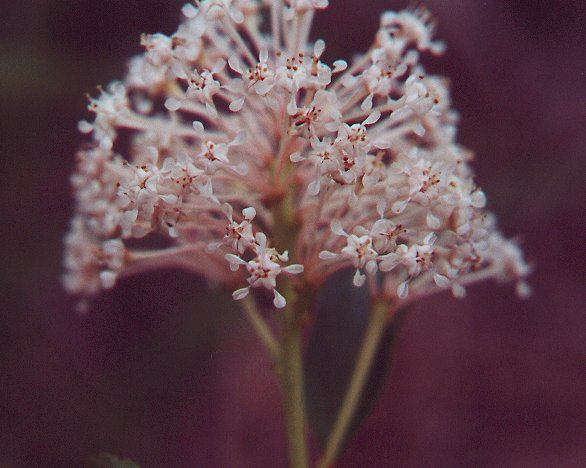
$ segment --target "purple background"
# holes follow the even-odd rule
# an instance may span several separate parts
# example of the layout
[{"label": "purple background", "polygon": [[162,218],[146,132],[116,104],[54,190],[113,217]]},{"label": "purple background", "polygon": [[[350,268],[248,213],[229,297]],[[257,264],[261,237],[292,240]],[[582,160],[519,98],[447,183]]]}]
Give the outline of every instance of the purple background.
[{"label": "purple background", "polygon": [[[68,178],[81,137],[75,123],[86,114],[84,93],[123,75],[126,59],[137,52],[140,32],[174,32],[181,1],[83,0],[65,2],[27,0],[3,2],[0,24],[1,184],[2,306],[0,318],[0,467],[79,467],[91,456],[105,450],[132,459],[145,467],[271,467],[284,465],[284,446],[278,389],[271,374],[270,364],[238,310],[223,293],[208,290],[201,279],[176,271],[157,272],[128,280],[98,300],[92,313],[79,317],[59,285],[63,237],[72,209]],[[510,286],[487,284],[471,288],[467,299],[456,301],[444,294],[416,305],[407,316],[395,350],[393,367],[377,404],[338,466],[396,466],[586,466],[586,137],[586,5],[580,1],[463,1],[429,0],[428,5],[439,22],[439,36],[449,44],[444,58],[426,60],[431,70],[451,77],[454,102],[461,114],[460,141],[478,154],[473,166],[506,235],[518,235],[535,269],[530,281],[536,294],[528,302],[517,301]],[[327,39],[329,60],[367,49],[383,8],[403,8],[407,2],[333,0],[329,11],[318,16],[318,35]]]}]

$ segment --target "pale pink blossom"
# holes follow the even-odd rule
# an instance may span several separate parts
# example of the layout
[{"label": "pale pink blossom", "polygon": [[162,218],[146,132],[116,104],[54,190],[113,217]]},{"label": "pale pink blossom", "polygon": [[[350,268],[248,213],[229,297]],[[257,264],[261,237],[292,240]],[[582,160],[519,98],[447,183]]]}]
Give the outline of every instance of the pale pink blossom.
[{"label": "pale pink blossom", "polygon": [[[169,265],[184,267],[212,281],[236,289],[232,297],[240,300],[252,291],[268,290],[276,307],[284,307],[287,299],[278,291],[281,275],[286,275],[296,288],[319,287],[333,272],[347,268],[355,269],[354,286],[367,286],[372,294],[405,302],[446,289],[463,297],[469,284],[490,278],[516,282],[519,295],[528,294],[526,279],[530,271],[518,246],[500,235],[493,215],[485,210],[486,196],[474,181],[470,153],[456,142],[457,116],[451,105],[447,79],[427,73],[419,60],[424,53],[440,54],[444,44],[433,39],[434,27],[426,10],[384,12],[371,49],[349,61],[324,62],[325,41],[309,39],[313,15],[329,6],[327,0],[198,0],[183,7],[184,20],[173,35],[154,34],[142,36],[143,54],[131,60],[127,76],[98,91],[88,104],[94,121],[81,121],[78,128],[92,140],[79,151],[77,169],[72,178],[77,203],[66,245],[64,285],[71,292],[90,297],[114,285],[119,277]],[[148,251],[135,248],[131,240],[142,237],[163,238],[167,247]],[[287,207],[290,224],[285,226],[275,207],[284,199],[292,201]]]}]

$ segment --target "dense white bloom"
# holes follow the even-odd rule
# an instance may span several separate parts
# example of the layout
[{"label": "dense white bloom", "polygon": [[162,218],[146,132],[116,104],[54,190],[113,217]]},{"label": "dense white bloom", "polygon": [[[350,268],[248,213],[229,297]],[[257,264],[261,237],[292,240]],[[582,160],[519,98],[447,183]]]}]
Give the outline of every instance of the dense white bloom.
[{"label": "dense white bloom", "polygon": [[294,264],[283,267],[280,264],[288,261],[288,253],[286,250],[283,254],[279,254],[275,249],[267,247],[267,239],[264,233],[260,232],[255,235],[255,242],[251,245],[256,257],[247,262],[238,256],[233,254],[226,254],[225,257],[230,264],[232,271],[236,271],[240,265],[245,265],[249,275],[247,279],[249,286],[238,290],[233,293],[234,299],[238,300],[243,298],[248,294],[251,287],[264,287],[274,292],[274,304],[277,308],[281,308],[285,306],[286,302],[284,298],[276,289],[276,280],[278,275],[282,272],[286,272],[292,274],[297,274],[302,273],[304,269],[303,265],[298,264]]},{"label": "dense white bloom", "polygon": [[[529,291],[524,279],[530,273],[517,246],[500,235],[492,216],[484,211],[486,196],[475,184],[469,162],[472,155],[455,142],[457,116],[451,108],[445,79],[427,74],[418,60],[422,52],[441,53],[444,44],[434,41],[427,11],[384,12],[372,48],[349,64],[339,59],[330,64],[322,60],[326,42],[308,40],[314,12],[327,8],[328,0],[202,0],[183,6],[184,21],[174,35],[143,35],[144,54],[131,60],[125,80],[110,84],[89,102],[94,122],[80,121],[79,129],[93,138],[79,153],[77,173],[71,178],[77,196],[77,211],[66,239],[65,286],[69,291],[90,296],[114,285],[118,276],[171,264],[190,269],[214,281],[228,285],[241,284],[232,296],[240,300],[254,287],[271,291],[276,308],[285,306],[285,299],[278,291],[280,274],[290,275],[294,284],[317,286],[335,270],[355,268],[354,286],[368,285],[372,294],[411,299],[447,288],[460,298],[470,283],[488,278],[517,281],[520,295]],[[130,247],[129,239],[157,235],[166,238],[171,247],[144,252]],[[287,198],[290,224],[285,226],[275,207]]]}]

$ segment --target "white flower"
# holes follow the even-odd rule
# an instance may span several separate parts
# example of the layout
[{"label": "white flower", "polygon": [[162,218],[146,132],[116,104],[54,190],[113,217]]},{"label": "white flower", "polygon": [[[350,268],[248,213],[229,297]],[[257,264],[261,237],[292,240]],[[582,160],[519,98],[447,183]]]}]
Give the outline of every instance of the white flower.
[{"label": "white flower", "polygon": [[354,286],[362,286],[367,278],[361,273],[361,269],[365,269],[368,273],[373,274],[378,270],[377,263],[379,256],[378,252],[373,247],[373,240],[370,234],[365,234],[360,236],[353,234],[349,234],[343,229],[339,220],[332,220],[331,225],[332,233],[346,237],[346,245],[341,249],[340,254],[324,251],[320,252],[319,256],[321,260],[346,259],[351,261],[353,266],[356,270],[353,281]]},{"label": "white flower", "polygon": [[[131,60],[126,78],[101,89],[88,106],[95,115],[93,122],[81,121],[78,128],[92,140],[79,151],[77,172],[71,177],[78,205],[66,243],[64,284],[69,291],[90,296],[114,285],[120,275],[171,265],[190,269],[205,278],[230,286],[237,280],[246,286],[236,290],[232,296],[239,300],[256,288],[272,291],[276,308],[286,306],[286,299],[276,290],[280,273],[290,274],[295,288],[317,287],[331,274],[343,268],[354,268],[354,286],[367,285],[371,293],[406,301],[447,288],[460,298],[468,284],[489,278],[516,281],[519,294],[528,293],[525,279],[530,272],[517,245],[500,235],[493,215],[485,211],[486,197],[474,181],[470,153],[455,142],[457,115],[451,108],[447,79],[427,74],[419,61],[422,52],[440,53],[444,45],[434,40],[429,14],[423,10],[384,13],[370,52],[351,61],[323,62],[324,40],[309,41],[312,14],[329,6],[327,0],[198,0],[183,7],[184,20],[175,33],[142,36],[143,54]],[[146,251],[131,247],[132,239],[146,236],[166,239],[168,247]]]},{"label": "white flower", "polygon": [[293,264],[282,268],[281,263],[288,260],[287,252],[279,255],[276,250],[271,248],[267,248],[267,239],[264,233],[260,232],[256,234],[254,248],[256,255],[253,259],[247,262],[233,254],[226,254],[226,258],[230,264],[232,271],[236,270],[241,265],[245,265],[249,275],[247,280],[250,286],[236,290],[233,294],[234,299],[238,300],[244,298],[249,292],[250,288],[263,287],[273,292],[274,296],[274,306],[280,309],[286,305],[286,300],[276,289],[276,280],[278,275],[283,272],[293,274],[300,274],[304,270],[303,265],[297,264]]},{"label": "white flower", "polygon": [[[228,60],[229,67],[235,72],[243,78],[237,79],[231,85],[233,90],[238,88],[242,89],[245,95],[249,94],[253,92],[262,96],[266,95],[273,87],[275,82],[274,71],[270,69],[267,62],[268,58],[268,50],[262,49],[259,53],[259,61],[247,69],[236,55],[232,55]],[[238,109],[230,109],[238,111]]]},{"label": "white flower", "polygon": [[409,247],[402,256],[401,261],[405,266],[410,276],[418,276],[421,272],[430,268],[432,263],[432,257],[434,253],[433,244],[435,241],[435,235],[432,233],[427,235],[422,244],[416,244]]},{"label": "white flower", "polygon": [[231,246],[233,250],[238,252],[238,254],[243,254],[245,250],[254,246],[255,240],[252,222],[256,215],[256,210],[252,207],[248,207],[242,210],[243,221],[239,223],[233,220],[233,211],[232,206],[228,204],[224,204],[223,209],[228,217],[229,223],[226,227],[225,241],[227,241]]},{"label": "white flower", "polygon": [[212,70],[204,69],[200,72],[195,69],[191,71],[187,77],[188,85],[185,97],[193,99],[201,103],[205,104],[208,114],[214,119],[217,115],[217,110],[213,98],[221,90],[221,82],[213,76],[222,72],[226,64],[225,60],[221,59],[217,61]]}]

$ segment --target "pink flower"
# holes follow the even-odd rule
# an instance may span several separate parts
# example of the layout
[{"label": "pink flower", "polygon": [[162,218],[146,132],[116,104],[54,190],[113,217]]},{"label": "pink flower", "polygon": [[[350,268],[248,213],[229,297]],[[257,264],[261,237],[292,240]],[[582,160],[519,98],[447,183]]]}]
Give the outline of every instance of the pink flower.
[{"label": "pink flower", "polygon": [[[65,285],[69,291],[89,296],[114,285],[118,276],[167,265],[179,265],[224,285],[243,284],[233,295],[240,300],[254,288],[271,291],[276,308],[285,306],[285,299],[277,290],[282,272],[298,286],[319,286],[332,272],[349,267],[355,269],[354,286],[368,285],[372,292],[405,301],[448,288],[458,297],[463,295],[465,285],[489,278],[517,281],[520,294],[526,293],[529,270],[518,247],[499,233],[493,216],[485,211],[486,196],[474,182],[469,153],[455,141],[457,118],[450,105],[446,79],[427,74],[418,60],[422,52],[440,53],[444,45],[432,39],[433,31],[426,11],[385,12],[370,51],[348,63],[339,59],[330,64],[323,62],[324,40],[309,41],[312,14],[329,6],[327,0],[289,0],[285,3],[250,0],[201,0],[183,7],[184,19],[174,35],[144,35],[144,54],[132,60],[125,80],[112,83],[89,101],[94,122],[81,122],[78,128],[92,139],[80,152],[77,170],[72,179],[78,207],[66,240]],[[145,236],[166,238],[171,247],[146,252],[130,247],[131,239]],[[121,130],[132,136],[126,147],[119,137]],[[276,208],[289,199],[285,215]]]}]

